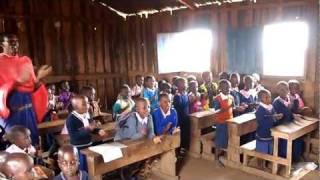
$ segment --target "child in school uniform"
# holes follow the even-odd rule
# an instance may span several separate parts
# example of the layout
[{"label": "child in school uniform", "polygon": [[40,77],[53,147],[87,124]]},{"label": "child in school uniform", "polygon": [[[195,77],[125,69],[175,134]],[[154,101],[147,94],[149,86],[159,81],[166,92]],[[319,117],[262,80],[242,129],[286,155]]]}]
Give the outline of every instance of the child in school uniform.
[{"label": "child in school uniform", "polygon": [[[294,121],[294,115],[291,109],[292,104],[291,104],[289,96],[289,87],[288,83],[284,81],[281,81],[277,83],[276,89],[279,96],[275,98],[273,102],[273,106],[276,112],[281,114],[282,112],[283,116],[280,121],[282,125],[283,124],[289,123]],[[302,156],[304,145],[303,140],[301,138],[295,139],[292,144],[292,153],[293,161],[299,161]],[[287,154],[286,155],[287,147],[287,141],[283,139],[279,139],[279,156],[285,158],[286,158]]]},{"label": "child in school uniform", "polygon": [[6,152],[11,153],[24,153],[30,155],[31,157],[35,157],[37,152],[34,146],[32,146],[31,141],[30,134],[30,130],[20,125],[16,125],[12,127],[8,134],[9,141],[12,143],[6,150]]},{"label": "child in school uniform", "polygon": [[247,113],[252,112],[255,110],[257,103],[257,94],[255,89],[254,88],[254,84],[253,77],[249,75],[247,75],[243,78],[244,84],[244,89],[240,90],[240,95],[241,93],[240,100],[240,105],[244,107],[245,109],[243,113]]},{"label": "child in school uniform", "polygon": [[219,86],[220,92],[215,98],[213,102],[213,105],[214,109],[218,111],[216,115],[216,134],[215,143],[216,145],[215,158],[219,164],[223,166],[223,164],[219,159],[220,154],[221,156],[222,150],[222,149],[226,149],[228,145],[228,132],[226,120],[233,118],[233,112],[234,102],[233,98],[230,94],[230,89],[231,85],[229,81],[224,79],[219,81]]},{"label": "child in school uniform", "polygon": [[264,88],[260,81],[260,75],[257,73],[253,73],[252,75],[254,84],[254,88],[257,93],[262,89],[264,89]]},{"label": "child in school uniform", "polygon": [[168,94],[167,94],[164,93],[159,95],[159,106],[152,114],[154,126],[155,133],[157,136],[165,134],[173,134],[177,129],[178,122],[178,118],[177,113],[175,109],[171,107],[171,102],[170,98]]},{"label": "child in school uniform", "polygon": [[136,75],[135,80],[136,80],[136,84],[132,87],[132,98],[134,99],[141,96],[142,94],[144,81],[144,77],[141,75]]},{"label": "child in school uniform", "polygon": [[[258,92],[259,105],[256,112],[255,112],[257,124],[256,137],[256,151],[259,152],[272,155],[273,149],[273,139],[271,135],[271,128],[278,124],[278,122],[283,116],[282,112],[277,114],[272,105],[271,92],[265,89],[263,89]],[[261,168],[265,167],[263,163],[263,161],[259,160],[257,165]]]},{"label": "child in school uniform", "polygon": [[238,116],[244,112],[246,107],[240,104],[241,94],[239,88],[240,79],[240,75],[237,73],[232,73],[230,76],[231,87],[230,94],[232,95],[234,99],[234,103],[236,108],[234,109],[233,114],[234,117]]},{"label": "child in school uniform", "polygon": [[[92,139],[91,133],[96,133],[100,135],[101,136],[105,136],[105,131],[102,130],[98,128],[97,127],[95,123],[90,123],[90,122],[87,118],[87,117],[89,106],[88,98],[86,96],[80,95],[76,95],[78,96],[74,96],[71,100],[71,103],[73,110],[69,115],[66,121],[66,126],[68,133],[70,137],[70,143],[76,147],[79,151],[84,148],[86,148],[92,145],[92,144],[91,137]],[[80,169],[86,171],[87,171],[86,162],[85,156],[83,155],[79,152],[80,165]]]},{"label": "child in school uniform", "polygon": [[80,93],[82,95],[86,96],[88,98],[90,107],[89,106],[89,110],[90,118],[93,118],[101,115],[101,112],[99,104],[99,100],[96,101],[96,89],[91,86],[85,86],[81,88]]},{"label": "child in school uniform", "polygon": [[[204,107],[209,106],[209,108],[212,108],[213,101],[214,95],[215,97],[218,93],[218,88],[217,84],[212,81],[212,73],[209,71],[205,71],[207,72],[203,72],[202,75],[203,84],[201,86],[200,84],[199,91],[202,95],[203,93],[202,98],[205,99],[207,99],[207,105],[203,104]],[[205,102],[204,100],[202,101]]]},{"label": "child in school uniform", "polygon": [[154,76],[147,76],[145,79],[145,88],[143,90],[143,97],[150,101],[150,105],[151,111],[152,113],[154,109],[157,108],[158,104],[158,90],[155,86],[155,80]]},{"label": "child in school uniform", "polygon": [[170,94],[175,95],[177,92],[177,88],[175,84],[174,83],[177,78],[179,78],[179,76],[174,76],[174,78],[173,76],[171,80],[172,88],[172,93]]},{"label": "child in school uniform", "polygon": [[289,96],[292,107],[292,112],[296,114],[303,114],[301,115],[311,114],[312,112],[312,110],[308,107],[306,107],[304,102],[301,96],[300,95],[300,84],[298,80],[293,80],[295,79],[288,81],[289,89]]},{"label": "child in school uniform", "polygon": [[185,79],[183,78],[179,78],[175,80],[175,84],[177,88],[178,92],[174,95],[173,105],[177,112],[179,121],[179,125],[181,129],[180,138],[181,136],[181,151],[187,150],[189,149],[190,133],[190,129],[189,110],[189,101],[188,96],[186,91],[187,87],[187,83]]},{"label": "child in school uniform", "polygon": [[198,82],[196,81],[190,81],[189,84],[189,91],[188,95],[189,103],[189,112],[190,114],[196,112],[203,111],[204,109],[202,105],[200,100],[201,96],[201,95],[198,91]]},{"label": "child in school uniform", "polygon": [[34,164],[32,158],[26,154],[24,153],[12,153],[8,155],[7,155],[5,160],[2,164],[1,166],[0,179],[5,180],[10,180],[8,179],[15,180],[31,180],[35,179],[33,172],[33,168]]},{"label": "child in school uniform", "polygon": [[62,109],[64,110],[68,110],[69,106],[70,106],[70,102],[72,94],[70,91],[70,86],[68,81],[62,81],[60,85],[60,93],[58,98],[58,102],[62,103]]},{"label": "child in school uniform", "polygon": [[65,180],[69,179],[86,180],[90,180],[86,171],[79,170],[79,158],[78,151],[74,146],[70,145],[65,145],[58,149],[58,164],[61,171],[60,174],[55,177],[54,180]]},{"label": "child in school uniform", "polygon": [[128,85],[125,84],[121,86],[119,95],[117,100],[113,106],[113,118],[116,120],[121,117],[127,114],[132,111],[133,108],[135,104],[133,100],[131,98],[131,91]]}]

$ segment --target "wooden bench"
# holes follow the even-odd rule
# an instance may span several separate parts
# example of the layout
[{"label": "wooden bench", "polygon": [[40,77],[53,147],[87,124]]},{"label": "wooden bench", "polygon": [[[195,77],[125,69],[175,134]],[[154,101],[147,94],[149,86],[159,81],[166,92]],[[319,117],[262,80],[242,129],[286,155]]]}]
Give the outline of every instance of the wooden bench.
[{"label": "wooden bench", "polygon": [[214,149],[215,151],[215,145],[214,141],[215,137],[215,132],[212,132],[201,136],[201,140],[202,148],[201,158],[206,160],[213,161],[215,160]]},{"label": "wooden bench", "polygon": [[211,110],[209,111],[205,111],[193,113],[189,115],[191,124],[190,129],[191,133],[190,134],[190,146],[188,154],[193,157],[198,158],[202,157],[201,152],[201,146],[202,148],[201,139],[202,136],[201,131],[204,129],[213,126],[215,123],[215,112]]},{"label": "wooden bench", "polygon": [[[317,129],[319,125],[319,121],[317,119],[309,118],[305,117],[305,119],[301,119],[288,124],[280,125],[273,128],[271,130],[272,135],[274,139],[273,146],[273,155],[266,154],[258,152],[256,152],[256,141],[252,141],[248,143],[241,146],[241,151],[243,154],[244,159],[243,160],[243,165],[241,169],[249,173],[257,175],[266,178],[274,180],[281,180],[288,179],[292,180],[299,179],[306,175],[311,170],[302,169],[296,176],[291,176],[292,156],[292,144],[293,140],[301,137],[309,134],[313,131]],[[268,172],[251,167],[249,167],[248,162],[251,157],[257,158],[272,162],[272,172]],[[287,140],[287,158],[282,158],[278,156],[278,142],[279,138]],[[285,166],[285,171],[283,174],[279,174],[278,169],[279,164]],[[306,146],[308,147],[310,143],[309,138],[306,138],[307,143]]]},{"label": "wooden bench", "polygon": [[123,157],[112,161],[105,164],[101,155],[87,149],[82,150],[81,152],[86,155],[88,167],[89,179],[92,180],[101,180],[103,174],[107,173],[126,166],[137,162],[142,161],[155,156],[160,155],[159,169],[155,173],[162,178],[168,180],[177,180],[178,178],[176,171],[176,162],[175,149],[180,146],[180,133],[170,136],[163,136],[162,143],[158,144],[154,144],[151,139],[144,139],[136,141],[122,141],[122,143],[128,147],[122,149]]},{"label": "wooden bench", "polygon": [[240,153],[241,155],[240,148],[240,137],[243,135],[256,131],[257,126],[256,121],[256,117],[254,113],[247,113],[231,119],[227,120],[228,124],[228,134],[229,138],[228,139],[227,158],[228,162],[227,165],[237,168],[241,164],[240,159]]}]

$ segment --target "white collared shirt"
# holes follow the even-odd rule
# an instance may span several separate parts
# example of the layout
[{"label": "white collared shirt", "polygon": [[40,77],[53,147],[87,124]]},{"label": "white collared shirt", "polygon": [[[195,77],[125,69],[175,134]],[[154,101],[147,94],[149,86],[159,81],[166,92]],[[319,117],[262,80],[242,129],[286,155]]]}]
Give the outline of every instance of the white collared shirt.
[{"label": "white collared shirt", "polygon": [[[84,127],[88,127],[90,125],[89,121],[90,117],[90,114],[88,113],[80,114],[75,111],[73,111],[72,114],[78,118],[84,125]],[[67,131],[66,123],[64,123],[64,126],[61,132],[61,134],[68,134],[68,129]]]},{"label": "white collared shirt", "polygon": [[27,154],[26,151],[27,149],[28,154],[32,156],[34,156],[36,152],[36,149],[31,145],[26,149],[22,149],[16,145],[14,144],[13,144],[9,146],[5,151],[9,153],[22,153]]},{"label": "white collared shirt", "polygon": [[261,106],[269,111],[271,111],[273,109],[273,105],[271,104],[268,105],[262,102],[260,102],[259,105],[261,105]]},{"label": "white collared shirt", "polygon": [[168,113],[164,113],[164,112],[160,106],[160,108],[161,112],[164,118],[167,118],[165,117],[170,116],[171,112],[170,111],[170,107],[167,112]]},{"label": "white collared shirt", "polygon": [[148,116],[146,116],[146,117],[142,119],[138,113],[137,112],[135,113],[137,118],[140,123],[144,125],[145,124],[147,124],[148,120]]}]

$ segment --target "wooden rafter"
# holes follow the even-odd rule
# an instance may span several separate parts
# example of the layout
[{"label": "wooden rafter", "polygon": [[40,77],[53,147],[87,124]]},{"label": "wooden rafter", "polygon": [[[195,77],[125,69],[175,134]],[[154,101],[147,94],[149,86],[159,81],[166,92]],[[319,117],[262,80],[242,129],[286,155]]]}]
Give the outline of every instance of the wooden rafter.
[{"label": "wooden rafter", "polygon": [[195,3],[190,0],[178,0],[180,3],[184,5],[193,10],[197,8],[194,4]]}]

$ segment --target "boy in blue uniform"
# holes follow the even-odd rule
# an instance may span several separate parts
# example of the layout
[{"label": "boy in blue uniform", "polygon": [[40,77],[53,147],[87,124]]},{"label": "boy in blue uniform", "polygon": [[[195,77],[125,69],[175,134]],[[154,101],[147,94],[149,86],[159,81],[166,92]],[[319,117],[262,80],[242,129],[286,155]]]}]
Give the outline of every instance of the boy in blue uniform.
[{"label": "boy in blue uniform", "polygon": [[152,112],[156,107],[157,109],[158,103],[158,91],[156,87],[155,86],[155,78],[152,76],[147,76],[145,79],[145,88],[143,90],[143,97],[149,100],[151,111]]},{"label": "boy in blue uniform", "polygon": [[[293,122],[294,118],[294,115],[291,110],[292,106],[289,96],[289,87],[288,83],[284,81],[280,81],[279,83],[278,81],[276,88],[279,95],[278,97],[274,99],[273,104],[274,108],[277,113],[281,113],[284,115],[281,119],[281,123],[288,123]],[[299,139],[294,140],[292,146],[292,151],[293,161],[298,161],[302,155],[304,146],[303,140],[301,138],[297,138]],[[287,141],[283,139],[279,139],[279,156],[285,158],[286,158],[287,145]]]},{"label": "boy in blue uniform", "polygon": [[[256,137],[256,151],[259,152],[272,155],[273,149],[273,140],[271,134],[271,128],[278,124],[278,121],[284,116],[281,113],[277,114],[272,105],[271,95],[270,91],[266,90],[267,89],[263,89],[258,92],[258,98],[260,102],[256,112],[255,111],[257,124]],[[263,161],[258,160],[258,166],[264,168]]]},{"label": "boy in blue uniform", "polygon": [[158,135],[169,134],[173,134],[177,129],[178,120],[177,113],[175,109],[171,107],[171,102],[169,96],[170,95],[163,93],[165,94],[160,94],[159,99],[159,108],[158,108],[154,111],[152,115],[154,124],[155,134]]},{"label": "boy in blue uniform", "polygon": [[177,88],[178,92],[174,95],[173,105],[177,112],[179,121],[179,125],[181,129],[181,134],[180,132],[181,140],[181,150],[183,151],[189,149],[190,133],[190,129],[189,110],[189,103],[188,96],[186,91],[187,87],[186,80],[183,78],[178,78],[175,80],[175,84]]}]

